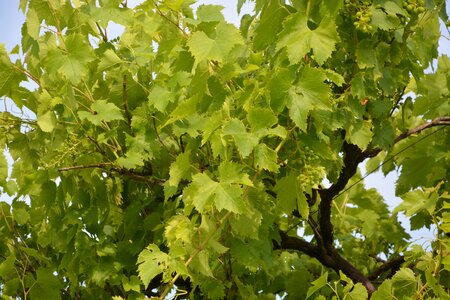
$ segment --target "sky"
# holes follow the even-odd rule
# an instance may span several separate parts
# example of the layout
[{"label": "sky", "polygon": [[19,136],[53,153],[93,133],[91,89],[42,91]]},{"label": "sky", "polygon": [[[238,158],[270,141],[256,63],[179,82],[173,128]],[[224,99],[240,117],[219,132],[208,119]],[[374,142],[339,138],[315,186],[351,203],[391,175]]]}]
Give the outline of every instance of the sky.
[{"label": "sky", "polygon": [[[25,18],[19,9],[19,0],[0,0],[0,43],[6,44],[6,48],[9,52],[15,45],[20,44],[21,28]],[[399,204],[401,200],[395,196],[395,182],[397,178],[396,171],[389,173],[386,177],[380,172],[371,174],[365,181],[366,188],[376,188],[384,197],[387,201],[388,205],[392,209]],[[237,13],[236,9],[237,5],[237,0],[204,0],[197,2],[194,6],[195,8],[202,4],[215,4],[224,6],[223,12],[226,19],[230,22],[238,26],[240,18]],[[433,233],[427,230],[421,230],[411,233],[413,239],[418,243],[426,243],[433,238]],[[440,41],[439,53],[450,55],[450,36],[448,30],[447,32],[442,25],[444,35]],[[112,26],[109,28],[110,32],[109,37],[120,35],[122,29],[121,26]],[[247,3],[242,7],[241,15],[252,12],[252,4]],[[400,216],[402,223],[405,228],[409,228],[409,223],[404,216]],[[142,1],[136,0],[128,0],[129,7],[133,6]],[[4,195],[0,195],[0,201],[11,200]],[[3,107],[3,98],[0,101],[0,107]]]}]

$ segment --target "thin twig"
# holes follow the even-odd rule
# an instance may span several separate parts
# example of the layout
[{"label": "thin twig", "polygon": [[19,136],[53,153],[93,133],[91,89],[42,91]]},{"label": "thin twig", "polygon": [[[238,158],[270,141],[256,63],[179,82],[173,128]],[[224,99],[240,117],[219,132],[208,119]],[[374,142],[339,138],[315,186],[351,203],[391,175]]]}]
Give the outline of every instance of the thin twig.
[{"label": "thin twig", "polygon": [[173,25],[179,30],[182,32],[184,37],[187,38],[188,36],[188,34],[176,23],[164,14],[160,9],[158,5],[155,1],[152,1],[158,14],[159,15]]},{"label": "thin twig", "polygon": [[389,114],[389,116],[393,116],[392,115],[395,111],[403,97],[404,93],[406,89],[406,85],[402,90],[398,96],[398,98],[395,104],[392,108]]},{"label": "thin twig", "polygon": [[33,75],[27,70],[22,69],[17,66],[13,64],[11,64],[14,68],[25,75],[30,79],[34,81],[38,86],[40,86],[40,82],[38,78]]},{"label": "thin twig", "polygon": [[123,104],[127,121],[129,128],[131,128],[131,115],[129,111],[128,101],[127,88],[127,76],[125,75],[123,75]]},{"label": "thin twig", "polygon": [[447,117],[439,117],[434,119],[430,122],[420,125],[412,129],[405,132],[400,135],[395,139],[394,143],[396,143],[414,134],[420,133],[422,131],[426,129],[431,127],[445,125],[443,126],[450,125],[450,116],[445,116]]},{"label": "thin twig", "polygon": [[63,167],[58,169],[59,172],[64,172],[68,171],[84,169],[95,168],[102,168],[109,167],[113,165],[112,163],[98,163],[96,164],[82,165]]},{"label": "thin twig", "polygon": [[109,41],[108,40],[106,29],[105,30],[104,32],[98,23],[97,21],[96,23],[95,23],[102,39],[105,43]]}]

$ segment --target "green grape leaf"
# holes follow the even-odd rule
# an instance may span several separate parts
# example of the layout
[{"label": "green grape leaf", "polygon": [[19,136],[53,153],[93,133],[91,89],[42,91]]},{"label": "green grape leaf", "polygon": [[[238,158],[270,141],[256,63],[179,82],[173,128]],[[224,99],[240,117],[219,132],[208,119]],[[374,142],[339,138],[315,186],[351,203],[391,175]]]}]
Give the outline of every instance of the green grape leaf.
[{"label": "green grape leaf", "polygon": [[417,279],[414,274],[412,270],[408,268],[402,268],[396,272],[392,279],[392,285],[394,293],[397,298],[404,298],[412,296],[416,291],[417,283]]},{"label": "green grape leaf", "polygon": [[415,190],[406,193],[406,194],[401,195],[403,202],[396,207],[393,212],[396,213],[404,210],[406,216],[411,216],[422,210],[427,210],[431,214],[433,213],[436,205],[439,198],[438,194],[434,192],[430,193],[430,192],[419,190]]},{"label": "green grape leaf", "polygon": [[[388,14],[383,11],[384,10],[384,6],[383,5],[383,10],[381,9],[372,7],[370,10],[372,13],[371,25],[373,25],[385,31],[397,28],[399,26],[400,22],[398,18],[395,14]],[[394,3],[393,1],[389,1],[386,3]],[[394,7],[391,4],[390,8]]]},{"label": "green grape leaf", "polygon": [[335,84],[340,87],[341,86],[345,83],[345,81],[344,77],[340,74],[332,70],[328,69],[324,69],[324,74],[325,74],[327,79],[332,81]]},{"label": "green grape leaf", "polygon": [[223,15],[221,12],[224,8],[223,6],[219,5],[200,5],[197,10],[197,18],[202,22],[224,22],[225,20]]},{"label": "green grape leaf", "polygon": [[148,103],[153,106],[160,111],[164,111],[168,104],[175,101],[175,97],[173,93],[168,89],[165,87],[158,85],[156,85],[151,91],[148,96]]},{"label": "green grape leaf", "polygon": [[207,60],[214,60],[218,62],[223,63],[230,52],[235,45],[244,43],[238,29],[233,25],[221,22],[217,25],[213,34],[209,37],[204,31],[197,31],[192,34],[187,43],[188,46],[197,63]]},{"label": "green grape leaf", "polygon": [[151,280],[156,276],[161,273],[165,270],[168,259],[168,255],[160,250],[157,245],[153,244],[149,244],[144,250],[142,250],[137,259],[138,271],[139,276],[145,286],[147,287]]},{"label": "green grape leaf", "polygon": [[222,281],[217,280],[213,278],[207,277],[202,280],[201,280],[199,284],[203,291],[204,290],[205,290],[209,299],[224,299],[225,297],[225,287]]},{"label": "green grape leaf", "polygon": [[88,67],[88,63],[92,61],[95,56],[92,49],[81,34],[75,33],[67,36],[65,39],[65,49],[63,50],[55,47],[49,50],[45,58],[46,62],[48,62],[49,72],[51,74],[60,74],[74,84],[80,83],[81,79],[86,77],[89,71]]},{"label": "green grape leaf", "polygon": [[13,215],[16,222],[20,225],[25,225],[30,219],[30,215],[28,211],[24,208],[18,208],[13,210]]},{"label": "green grape leaf", "polygon": [[323,273],[318,279],[314,280],[311,284],[312,284],[308,289],[306,299],[310,298],[312,295],[318,291],[327,284],[328,280],[328,272]]},{"label": "green grape leaf", "polygon": [[60,290],[63,284],[53,275],[53,270],[49,269],[45,269],[41,268],[36,271],[36,275],[37,279],[35,283],[30,290],[30,297],[33,299],[42,299],[57,300],[61,299],[61,294]]},{"label": "green grape leaf", "polygon": [[242,188],[238,184],[224,183],[220,183],[213,180],[207,175],[203,173],[193,175],[192,182],[184,191],[187,203],[192,203],[196,209],[200,212],[207,210],[213,203],[218,210],[224,209],[236,213],[243,213],[245,209],[245,205],[241,196],[243,192]]},{"label": "green grape leaf", "polygon": [[282,211],[287,214],[291,214],[294,209],[298,209],[303,219],[307,219],[309,215],[309,207],[307,203],[306,197],[302,188],[301,187],[297,177],[295,174],[290,174],[278,180],[274,190],[277,194],[277,200]]},{"label": "green grape leaf", "polygon": [[377,63],[376,54],[374,48],[373,42],[369,40],[365,39],[358,43],[356,51],[357,62],[359,67],[362,68],[367,68],[374,67]]},{"label": "green grape leaf", "polygon": [[353,287],[353,288],[347,295],[348,299],[352,299],[356,300],[363,299],[368,299],[368,295],[367,290],[361,283],[356,283]]},{"label": "green grape leaf", "polygon": [[171,164],[169,172],[170,176],[169,181],[168,179],[168,184],[172,186],[178,186],[179,182],[183,179],[188,179],[191,168],[191,165],[189,157],[190,157],[190,151],[186,151],[186,152],[181,154],[177,156],[176,160]]},{"label": "green grape leaf", "polygon": [[293,80],[291,72],[287,69],[281,68],[275,71],[270,78],[268,84],[270,92],[270,107],[276,112],[281,112],[285,107],[287,103],[286,98],[287,100],[287,95],[292,86],[292,82]]},{"label": "green grape leaf", "polygon": [[277,123],[277,118],[271,110],[266,108],[252,107],[250,111],[249,111],[247,115],[247,119],[253,130],[257,130],[271,127]]},{"label": "green grape leaf", "polygon": [[39,17],[35,9],[29,9],[27,13],[26,22],[26,26],[28,34],[35,40],[39,40],[40,26],[40,22]]},{"label": "green grape leaf", "polygon": [[118,165],[119,165],[126,169],[133,169],[139,166],[143,166],[144,164],[144,158],[141,153],[137,152],[129,151],[127,151],[126,155],[118,158],[116,161]]},{"label": "green grape leaf", "polygon": [[124,62],[119,58],[119,57],[113,50],[109,49],[107,49],[103,54],[98,65],[98,71],[104,71],[114,66],[119,65]]},{"label": "green grape leaf", "polygon": [[241,120],[233,118],[226,123],[223,128],[223,134],[232,136],[234,140],[238,150],[242,157],[246,157],[252,152],[254,148],[258,143],[258,138],[254,134],[247,132],[245,126]]},{"label": "green grape leaf", "polygon": [[16,257],[12,254],[11,254],[3,260],[0,264],[0,276],[5,277],[10,276],[12,272],[13,274],[15,271],[15,265]]},{"label": "green grape leaf", "polygon": [[0,152],[0,185],[2,185],[5,183],[8,176],[8,163],[4,154],[3,152],[4,151]]},{"label": "green grape leaf", "polygon": [[249,186],[254,186],[248,175],[243,170],[244,167],[242,165],[229,161],[223,161],[218,167],[220,182],[223,183],[235,183],[244,185]]},{"label": "green grape leaf", "polygon": [[120,110],[117,106],[112,103],[109,103],[105,100],[96,100],[91,106],[92,113],[85,111],[79,111],[78,114],[81,119],[85,119],[89,121],[95,125],[99,125],[103,122],[108,122],[116,120],[123,120],[122,114]]},{"label": "green grape leaf", "polygon": [[204,251],[201,251],[194,257],[191,264],[190,265],[191,269],[192,269],[204,275],[209,277],[213,277],[213,274],[210,266],[208,254]]},{"label": "green grape leaf", "polygon": [[353,144],[357,146],[362,150],[366,150],[368,146],[372,139],[373,134],[371,126],[371,123],[368,121],[359,121],[351,127],[351,130],[348,136],[348,141]]},{"label": "green grape leaf", "polygon": [[57,121],[55,115],[53,111],[47,111],[46,113],[38,116],[38,120],[37,123],[43,132],[52,132],[55,127],[56,127]]},{"label": "green grape leaf", "polygon": [[279,167],[277,163],[278,158],[276,152],[268,147],[266,144],[260,144],[256,147],[255,152],[255,159],[256,165],[259,170],[264,169],[273,172],[277,172]]},{"label": "green grape leaf", "polygon": [[15,67],[10,61],[9,57],[3,44],[0,43],[0,95],[7,95],[11,94],[11,91],[17,89],[21,81],[25,81],[26,77],[23,73],[19,72]]},{"label": "green grape leaf", "polygon": [[193,175],[192,182],[188,187],[184,189],[184,194],[186,198],[184,202],[193,204],[196,209],[200,212],[202,212],[210,206],[213,200],[214,194],[218,185],[218,183],[214,181],[207,175],[203,173]]},{"label": "green grape leaf", "polygon": [[125,277],[122,278],[122,283],[123,287],[126,292],[130,291],[134,291],[139,292],[140,290],[140,286],[141,282],[138,276],[133,275],[129,278]]},{"label": "green grape leaf", "polygon": [[239,214],[244,212],[245,208],[244,202],[241,197],[243,191],[241,187],[237,185],[227,184],[221,184],[217,185],[215,192],[215,200],[214,198],[216,208],[220,211],[223,209]]},{"label": "green grape leaf", "polygon": [[307,120],[310,111],[314,109],[324,109],[326,110],[330,108],[329,95],[329,87],[322,81],[325,79],[325,75],[319,70],[308,67],[304,67],[301,73],[298,85],[294,86],[289,89],[289,96],[287,105],[289,109],[289,115],[296,125],[303,131],[307,131]]},{"label": "green grape leaf", "polygon": [[371,299],[376,300],[382,300],[389,299],[393,298],[392,291],[392,281],[389,279],[385,280],[384,280],[382,284],[378,287],[377,291],[376,291],[372,294]]},{"label": "green grape leaf", "polygon": [[283,30],[280,34],[279,40],[277,44],[277,50],[280,50],[286,46],[288,56],[291,63],[294,64],[299,63],[310,50],[313,50],[314,59],[321,65],[329,58],[335,49],[335,45],[339,40],[335,23],[333,18],[326,17],[322,19],[319,25],[316,29],[312,30],[308,27],[308,19],[305,13],[301,12],[297,12],[287,17],[283,24]]},{"label": "green grape leaf", "polygon": [[374,129],[373,142],[377,145],[379,145],[382,149],[386,149],[387,150],[392,145],[394,141],[396,136],[395,134],[395,130],[392,124],[388,120],[384,120],[384,121],[375,124]]},{"label": "green grape leaf", "polygon": [[277,34],[281,31],[282,27],[283,21],[288,14],[287,9],[285,9],[279,1],[268,1],[268,5],[265,5],[261,13],[260,23],[258,25],[255,30],[255,35],[253,45],[254,49],[261,50],[268,45],[272,44],[276,40]]}]

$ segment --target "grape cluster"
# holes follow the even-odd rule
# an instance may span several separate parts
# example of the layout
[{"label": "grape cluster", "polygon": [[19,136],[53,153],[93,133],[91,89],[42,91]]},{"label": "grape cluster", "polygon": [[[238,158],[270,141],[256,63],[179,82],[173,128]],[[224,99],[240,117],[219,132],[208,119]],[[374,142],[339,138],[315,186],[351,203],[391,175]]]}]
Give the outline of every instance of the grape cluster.
[{"label": "grape cluster", "polygon": [[346,15],[351,16],[352,21],[354,26],[359,30],[365,32],[370,32],[373,28],[371,24],[372,13],[369,9],[371,5],[371,1],[365,0],[345,0],[344,2],[346,11]]},{"label": "grape cluster", "polygon": [[319,165],[319,158],[310,148],[306,146],[300,150],[299,158],[303,161],[303,166],[300,173],[297,178],[299,181],[302,188],[304,189],[308,187],[312,187],[317,188],[321,182],[325,174],[325,168]]},{"label": "grape cluster", "polygon": [[356,28],[364,32],[369,32],[373,29],[372,25],[370,25],[372,14],[372,12],[371,12],[366,9],[363,9],[356,12],[356,19],[353,24],[354,24]]},{"label": "grape cluster", "polygon": [[425,10],[425,6],[424,8],[425,3],[424,0],[404,0],[403,3],[403,8],[407,10],[409,14],[416,14],[423,13]]}]

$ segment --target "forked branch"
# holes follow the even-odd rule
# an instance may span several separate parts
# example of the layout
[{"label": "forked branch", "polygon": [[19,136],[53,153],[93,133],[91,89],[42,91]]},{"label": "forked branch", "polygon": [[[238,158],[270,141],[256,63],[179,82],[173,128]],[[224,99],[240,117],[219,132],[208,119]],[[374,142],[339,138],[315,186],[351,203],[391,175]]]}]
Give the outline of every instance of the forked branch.
[{"label": "forked branch", "polygon": [[[404,261],[404,257],[397,257],[385,263],[373,272],[370,276],[366,276],[348,261],[339,254],[334,245],[333,226],[331,222],[331,208],[332,202],[344,189],[350,180],[356,173],[359,164],[367,158],[377,155],[383,149],[379,148],[374,148],[363,151],[355,145],[345,142],[343,143],[344,160],[344,166],[341,171],[338,180],[328,188],[318,190],[320,196],[319,213],[318,221],[319,225],[319,232],[315,232],[315,236],[320,238],[317,245],[306,241],[296,236],[289,236],[286,232],[280,231],[281,240],[280,245],[275,245],[275,249],[287,249],[301,251],[309,256],[317,259],[325,266],[332,268],[337,272],[341,271],[354,281],[362,283],[366,288],[370,296],[376,289],[372,282],[385,272],[391,270],[391,272],[396,271]],[[446,126],[450,125],[450,117],[440,117],[402,133],[394,140],[394,144],[412,135],[417,134],[428,128],[436,126]]]}]

